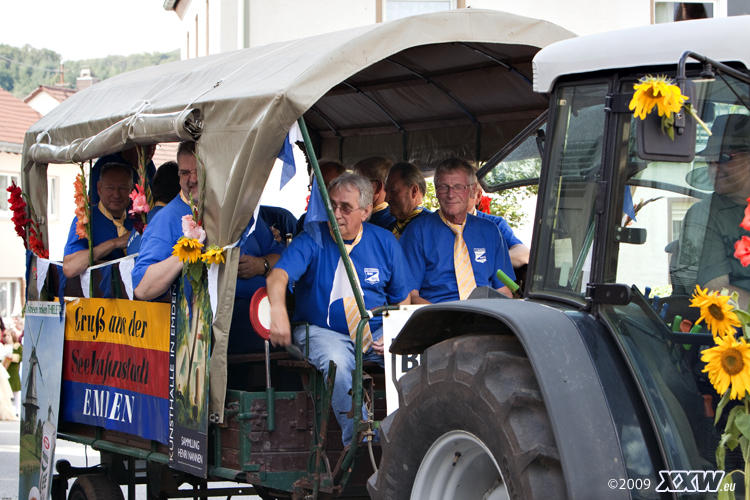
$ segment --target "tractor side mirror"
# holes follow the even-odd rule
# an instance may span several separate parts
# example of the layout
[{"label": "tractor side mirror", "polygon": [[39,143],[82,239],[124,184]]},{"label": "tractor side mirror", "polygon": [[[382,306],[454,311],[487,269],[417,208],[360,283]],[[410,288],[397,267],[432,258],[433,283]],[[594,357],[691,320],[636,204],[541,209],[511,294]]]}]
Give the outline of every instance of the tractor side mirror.
[{"label": "tractor side mirror", "polygon": [[[662,118],[655,109],[643,120],[637,120],[637,145],[638,157],[644,160],[677,162],[688,163],[693,161],[695,157],[696,129],[696,122],[692,116],[683,109],[676,116],[673,128],[674,140],[668,134],[662,131]],[[695,104],[695,86],[693,82],[686,80],[683,94],[689,97],[688,103]]]}]

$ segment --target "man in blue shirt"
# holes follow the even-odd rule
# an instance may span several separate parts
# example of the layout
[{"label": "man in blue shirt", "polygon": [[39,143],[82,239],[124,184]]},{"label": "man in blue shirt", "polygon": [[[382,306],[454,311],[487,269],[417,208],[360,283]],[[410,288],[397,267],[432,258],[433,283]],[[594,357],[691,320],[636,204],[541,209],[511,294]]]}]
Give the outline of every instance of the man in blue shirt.
[{"label": "man in blue shirt", "polygon": [[[133,222],[127,217],[127,208],[130,202],[129,195],[133,187],[130,167],[117,163],[108,163],[101,168],[100,180],[96,183],[100,201],[90,207],[91,214],[93,245],[93,259],[95,263],[112,260],[124,257]],[[64,252],[63,273],[68,278],[72,278],[83,273],[89,266],[88,238],[80,238],[76,233],[77,216],[72,222]]]},{"label": "man in blue shirt", "polygon": [[[322,231],[322,248],[306,231],[294,239],[268,278],[268,291],[271,310],[271,340],[274,345],[286,346],[292,342],[292,334],[286,304],[286,289],[290,282],[294,282],[296,303],[294,321],[309,323],[309,359],[327,378],[329,361],[333,360],[337,366],[332,403],[333,411],[342,429],[342,439],[346,446],[352,441],[352,420],[345,418],[351,407],[352,371],[355,367],[355,350],[356,329],[360,316],[346,291],[350,291],[341,255],[327,223],[321,222],[327,226]],[[409,304],[409,293],[416,288],[402,251],[392,234],[384,229],[365,223],[371,212],[372,187],[366,178],[347,172],[330,183],[330,198],[332,207],[368,309],[389,304]],[[373,316],[363,334],[363,361],[374,361],[383,366],[382,318]],[[304,351],[307,340],[305,326],[294,329],[294,340]]]},{"label": "man in blue shirt", "polygon": [[396,220],[390,229],[398,241],[409,223],[415,219],[426,215],[432,212],[421,205],[426,192],[426,182],[422,173],[418,167],[408,162],[398,162],[390,169],[385,186],[386,198],[391,214]]},{"label": "man in blue shirt", "polygon": [[[158,215],[149,224],[143,234],[140,250],[132,275],[135,296],[140,300],[154,300],[164,295],[171,284],[182,273],[183,265],[176,256],[172,255],[173,246],[182,235],[182,217],[190,214],[189,195],[196,201],[199,195],[197,173],[197,161],[195,155],[195,142],[182,142],[177,152],[178,168],[181,189],[180,194],[164,207]],[[238,270],[238,292],[241,297],[255,291],[254,284],[243,282],[257,276],[266,276],[281,254],[281,247],[276,245],[267,225],[259,219],[255,232],[250,235],[242,246],[243,254],[240,258]],[[270,251],[271,246],[276,253],[253,255],[254,252]]]},{"label": "man in blue shirt", "polygon": [[507,247],[497,228],[492,222],[467,214],[469,203],[473,201],[476,188],[476,177],[470,164],[462,159],[451,158],[442,162],[436,169],[435,176],[436,194],[441,208],[436,212],[417,219],[410,223],[399,242],[403,249],[418,288],[411,296],[412,303],[432,303],[466,299],[474,287],[491,286],[507,296],[511,296],[510,292],[496,276],[497,269],[502,269],[511,279],[515,278]]},{"label": "man in blue shirt", "polygon": [[359,160],[352,168],[353,172],[358,174],[367,179],[371,182],[373,193],[372,203],[373,207],[371,216],[368,222],[383,228],[390,230],[395,223],[395,219],[390,212],[389,205],[386,201],[386,192],[385,187],[388,174],[394,162],[381,157],[375,156]]},{"label": "man in blue shirt", "polygon": [[469,214],[492,221],[499,228],[500,232],[508,247],[512,268],[517,269],[526,264],[528,265],[530,252],[528,247],[514,234],[513,230],[508,223],[503,217],[485,213],[476,208],[478,205],[483,195],[483,189],[477,184],[477,192],[473,203],[470,203]]}]

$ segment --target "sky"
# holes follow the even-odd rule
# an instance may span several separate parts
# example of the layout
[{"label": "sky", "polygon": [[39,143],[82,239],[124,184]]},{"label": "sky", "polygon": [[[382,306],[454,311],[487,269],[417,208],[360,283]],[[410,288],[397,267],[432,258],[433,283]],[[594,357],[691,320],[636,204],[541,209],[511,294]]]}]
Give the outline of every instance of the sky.
[{"label": "sky", "polygon": [[53,50],[60,54],[64,60],[76,60],[106,57],[110,55],[128,55],[146,52],[168,52],[181,47],[182,32],[179,18],[175,12],[164,10],[162,0],[0,0],[0,4],[3,14],[0,20],[0,43],[20,47],[26,44],[38,49],[44,48]]}]

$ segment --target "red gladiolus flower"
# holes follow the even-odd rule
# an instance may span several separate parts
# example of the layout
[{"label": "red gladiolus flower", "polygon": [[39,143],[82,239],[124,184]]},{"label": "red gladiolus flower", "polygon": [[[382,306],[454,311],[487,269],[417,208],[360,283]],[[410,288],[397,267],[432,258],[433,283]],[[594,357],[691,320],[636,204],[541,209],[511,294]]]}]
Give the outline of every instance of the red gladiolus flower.
[{"label": "red gladiolus flower", "polygon": [[734,257],[738,258],[743,266],[746,267],[750,264],[750,238],[746,236],[742,236],[742,238],[735,243],[735,250]]},{"label": "red gladiolus flower", "polygon": [[491,198],[488,196],[482,196],[482,197],[479,201],[476,208],[480,211],[489,214],[491,209]]},{"label": "red gladiolus flower", "polygon": [[743,219],[741,223],[740,222],[740,227],[748,231],[750,231],[750,197],[746,200],[748,201],[748,205],[745,209],[745,214]]},{"label": "red gladiolus flower", "polygon": [[16,234],[24,240],[24,245],[28,250],[28,245],[26,239],[26,232],[25,225],[32,221],[27,218],[26,209],[26,204],[23,198],[21,188],[16,185],[14,181],[6,190],[10,194],[8,201],[13,214],[11,221],[14,223]]}]

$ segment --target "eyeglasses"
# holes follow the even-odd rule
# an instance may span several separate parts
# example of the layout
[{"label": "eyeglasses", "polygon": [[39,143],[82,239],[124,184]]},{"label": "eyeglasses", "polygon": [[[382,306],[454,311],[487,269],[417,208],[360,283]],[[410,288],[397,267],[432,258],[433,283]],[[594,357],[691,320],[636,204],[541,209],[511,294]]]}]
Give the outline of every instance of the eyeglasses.
[{"label": "eyeglasses", "polygon": [[721,153],[716,161],[716,163],[721,164],[725,164],[731,161],[737,157],[743,154],[745,154],[748,152],[735,152],[733,153]]},{"label": "eyeglasses", "polygon": [[459,184],[451,186],[443,184],[436,186],[436,192],[440,194],[447,194],[451,190],[458,195],[462,195],[466,193],[471,186],[472,185],[465,185]]},{"label": "eyeglasses", "polygon": [[331,201],[331,209],[334,214],[338,209],[342,215],[349,215],[354,211],[362,209],[363,207],[354,208],[347,204],[344,204],[340,206],[335,203],[335,202]]}]

